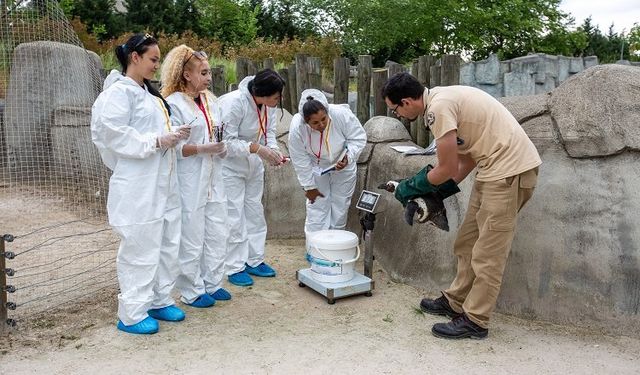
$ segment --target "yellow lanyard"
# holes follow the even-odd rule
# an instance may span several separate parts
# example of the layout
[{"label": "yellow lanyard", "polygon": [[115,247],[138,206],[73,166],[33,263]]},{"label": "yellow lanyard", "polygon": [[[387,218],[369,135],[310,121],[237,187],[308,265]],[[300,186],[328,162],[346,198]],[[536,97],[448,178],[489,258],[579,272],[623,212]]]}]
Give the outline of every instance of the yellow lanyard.
[{"label": "yellow lanyard", "polygon": [[169,114],[165,106],[163,101],[160,98],[156,97],[157,101],[158,101],[161,108],[165,117],[166,125],[168,132],[171,132],[171,130]]}]

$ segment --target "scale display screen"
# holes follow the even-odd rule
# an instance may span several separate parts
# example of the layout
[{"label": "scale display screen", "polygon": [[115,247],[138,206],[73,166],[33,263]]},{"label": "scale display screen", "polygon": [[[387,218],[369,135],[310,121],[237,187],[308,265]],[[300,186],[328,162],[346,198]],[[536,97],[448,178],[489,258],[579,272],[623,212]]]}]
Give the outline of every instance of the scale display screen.
[{"label": "scale display screen", "polygon": [[373,192],[368,191],[364,189],[361,193],[359,198],[356,204],[356,207],[361,210],[373,213],[380,198],[380,194]]}]

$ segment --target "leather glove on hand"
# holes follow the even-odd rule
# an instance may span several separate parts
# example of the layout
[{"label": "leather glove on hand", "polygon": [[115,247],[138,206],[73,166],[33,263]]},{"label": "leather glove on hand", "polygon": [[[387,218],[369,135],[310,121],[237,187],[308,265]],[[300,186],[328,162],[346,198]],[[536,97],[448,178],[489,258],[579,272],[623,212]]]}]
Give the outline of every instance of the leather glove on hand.
[{"label": "leather glove on hand", "polygon": [[265,146],[259,145],[258,150],[257,148],[256,154],[267,163],[272,166],[278,166],[282,161],[282,156],[278,151]]},{"label": "leather glove on hand", "polygon": [[174,132],[170,132],[172,133],[167,133],[157,137],[157,145],[159,149],[166,150],[175,147],[181,139],[179,134]]},{"label": "leather glove on hand", "polygon": [[200,144],[196,145],[196,150],[198,154],[207,154],[216,155],[222,158],[226,157],[227,149],[225,142],[216,142],[212,143]]},{"label": "leather glove on hand", "polygon": [[318,197],[324,197],[324,195],[317,189],[312,189],[310,190],[306,190],[305,193],[306,198],[310,201],[311,204],[313,204]]}]

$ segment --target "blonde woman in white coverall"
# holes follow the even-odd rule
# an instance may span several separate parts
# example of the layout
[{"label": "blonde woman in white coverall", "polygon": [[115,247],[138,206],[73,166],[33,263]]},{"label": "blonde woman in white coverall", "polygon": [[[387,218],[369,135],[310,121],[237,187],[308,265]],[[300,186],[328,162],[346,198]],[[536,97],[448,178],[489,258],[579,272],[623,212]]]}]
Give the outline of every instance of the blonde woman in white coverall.
[{"label": "blonde woman in white coverall", "polygon": [[226,253],[227,230],[226,225],[227,211],[226,198],[222,176],[222,160],[226,154],[226,146],[221,139],[221,126],[214,96],[208,89],[211,79],[211,73],[206,53],[199,51],[195,51],[184,44],[169,51],[162,67],[161,81],[163,82],[162,91],[171,107],[174,122],[191,124],[190,137],[178,145],[178,163],[177,168],[182,204],[182,231],[179,256],[180,271],[175,288],[180,292],[182,302],[190,306],[203,308],[213,306],[216,299],[231,299],[230,294],[221,287]]},{"label": "blonde woman in white coverall", "polygon": [[135,34],[124,44],[116,47],[116,55],[122,66],[122,73],[114,70],[105,80],[104,89],[93,105],[91,125],[92,139],[107,167],[113,171],[110,181],[107,206],[109,223],[121,239],[116,261],[116,265],[120,291],[118,298],[118,330],[137,334],[149,334],[157,332],[159,327],[157,320],[178,321],[185,319],[184,312],[175,305],[170,293],[174,285],[178,269],[177,261],[180,237],[180,200],[176,170],[176,156],[175,147],[181,139],[188,136],[188,128],[182,127],[172,132],[169,107],[159,94],[149,83],[159,66],[160,52],[156,40],[149,35]]},{"label": "blonde woman in white coverall", "polygon": [[[303,188],[307,197],[305,229],[306,234],[317,231],[331,229],[344,229],[346,225],[347,215],[353,193],[355,188],[357,167],[356,162],[366,143],[366,133],[356,116],[351,111],[348,106],[328,104],[326,97],[320,90],[309,89],[302,92],[298,113],[293,117],[290,127],[288,147],[291,159],[300,184]],[[322,175],[322,171],[335,164],[335,169]]]},{"label": "blonde woman in white coverall", "polygon": [[226,263],[228,279],[233,284],[240,286],[248,286],[254,284],[250,275],[262,277],[273,277],[277,272],[264,262],[267,228],[261,200],[264,186],[264,162],[271,166],[279,166],[287,160],[279,151],[276,139],[277,106],[281,99],[284,81],[277,73],[269,69],[264,69],[254,76],[247,77],[240,82],[239,89],[220,97],[218,102],[221,112],[221,121],[225,124],[224,139],[228,148],[228,154],[223,163],[223,173],[228,201],[228,225],[229,229],[228,254]]}]

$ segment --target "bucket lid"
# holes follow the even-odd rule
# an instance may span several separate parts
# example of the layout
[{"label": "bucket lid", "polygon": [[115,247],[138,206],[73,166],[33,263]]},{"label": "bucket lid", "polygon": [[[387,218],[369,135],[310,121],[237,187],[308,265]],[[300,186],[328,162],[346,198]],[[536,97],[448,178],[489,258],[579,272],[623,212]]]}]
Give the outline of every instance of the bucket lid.
[{"label": "bucket lid", "polygon": [[359,239],[357,235],[351,232],[343,230],[323,230],[310,233],[310,237],[308,241],[309,246],[314,246],[320,249],[333,250],[338,250],[349,249],[357,246],[359,242]]}]

